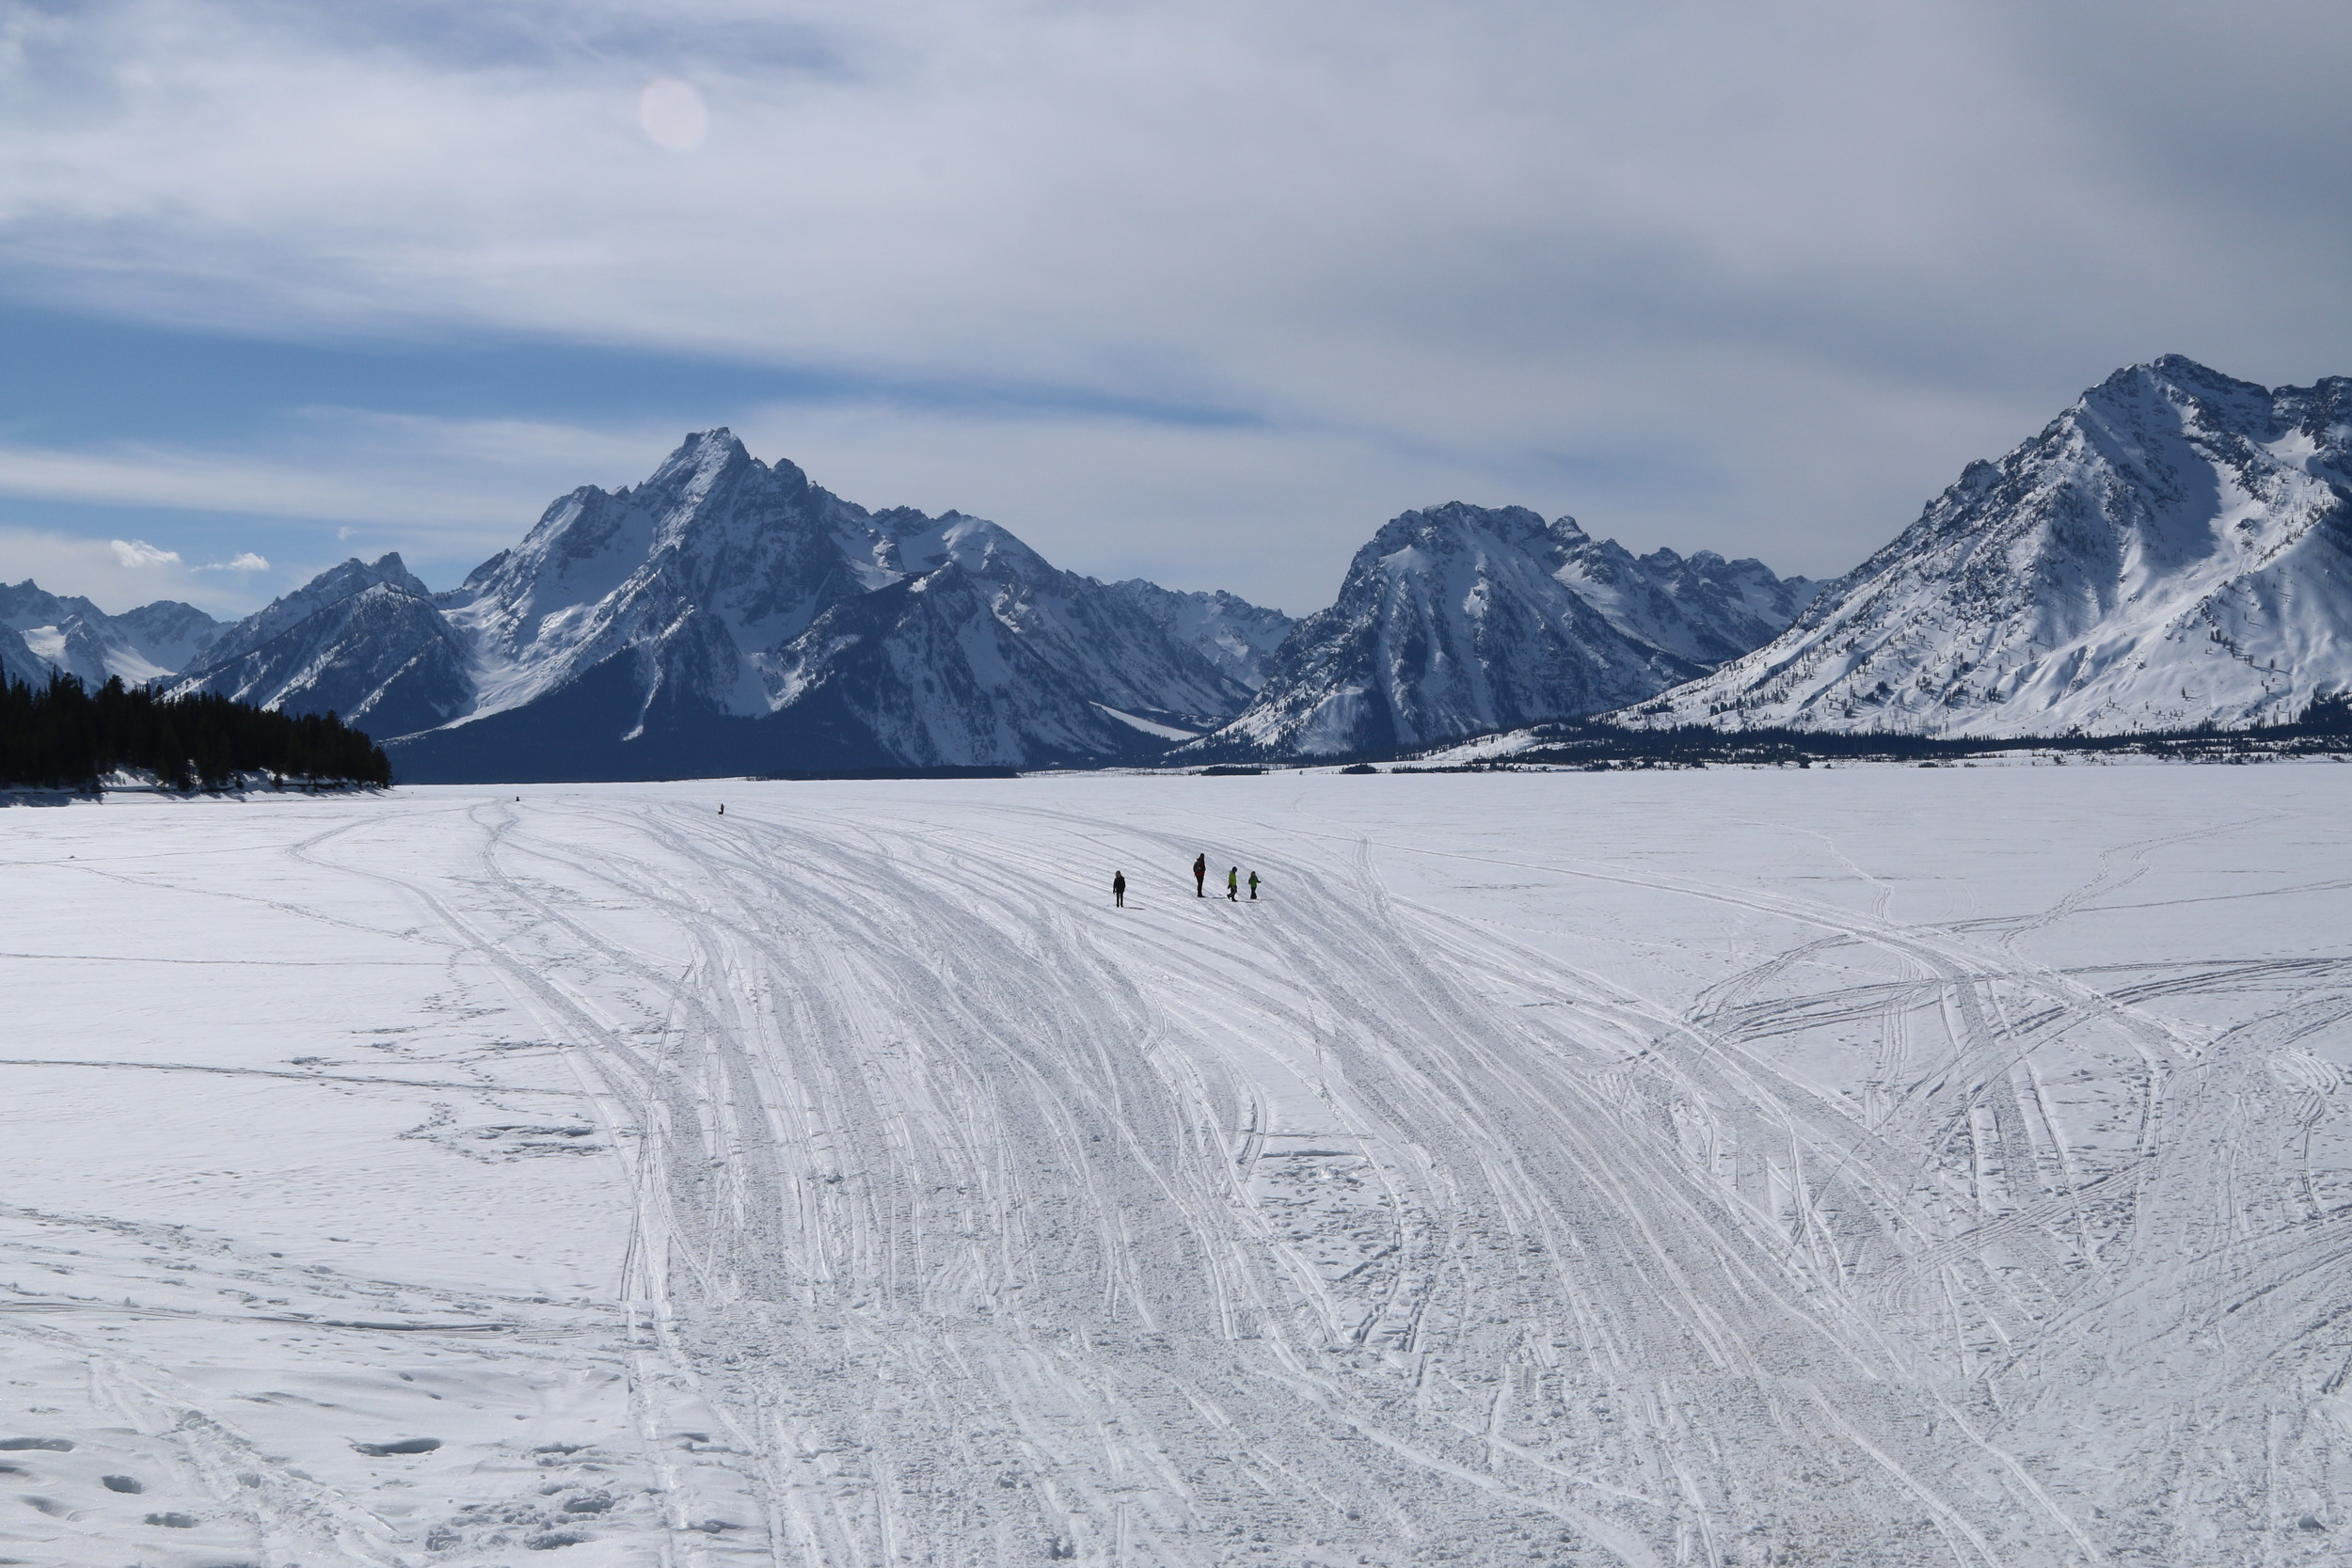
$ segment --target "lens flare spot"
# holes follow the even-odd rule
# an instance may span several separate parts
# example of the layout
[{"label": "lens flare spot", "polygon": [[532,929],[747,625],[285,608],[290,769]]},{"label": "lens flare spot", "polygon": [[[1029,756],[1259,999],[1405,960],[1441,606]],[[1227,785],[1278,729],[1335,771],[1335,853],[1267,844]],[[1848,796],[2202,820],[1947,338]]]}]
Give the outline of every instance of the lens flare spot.
[{"label": "lens flare spot", "polygon": [[701,95],[691,85],[673,77],[658,77],[647,83],[641,93],[638,108],[639,123],[650,141],[666,150],[682,152],[691,150],[701,143],[707,130],[708,114]]}]

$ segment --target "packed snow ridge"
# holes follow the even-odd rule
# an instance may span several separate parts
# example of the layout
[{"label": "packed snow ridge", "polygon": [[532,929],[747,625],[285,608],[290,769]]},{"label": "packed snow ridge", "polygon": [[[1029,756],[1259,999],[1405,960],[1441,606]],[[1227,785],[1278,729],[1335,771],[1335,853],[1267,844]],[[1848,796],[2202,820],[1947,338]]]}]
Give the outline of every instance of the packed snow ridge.
[{"label": "packed snow ridge", "polygon": [[1904,532],[1823,593],[1779,639],[1617,719],[1634,725],[1787,726],[1962,736],[2101,733],[2292,722],[2314,701],[2352,688],[2352,380],[2272,389],[2233,379],[2176,355],[2118,372],[1997,463],[1975,463]]}]

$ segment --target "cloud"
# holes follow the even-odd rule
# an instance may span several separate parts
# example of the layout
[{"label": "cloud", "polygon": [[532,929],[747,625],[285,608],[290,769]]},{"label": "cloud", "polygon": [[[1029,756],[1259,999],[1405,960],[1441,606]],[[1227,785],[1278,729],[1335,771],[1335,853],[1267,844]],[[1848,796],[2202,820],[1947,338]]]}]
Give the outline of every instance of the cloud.
[{"label": "cloud", "polygon": [[224,562],[212,563],[199,569],[212,571],[263,572],[270,570],[270,563],[265,558],[255,552],[246,551]]},{"label": "cloud", "polygon": [[179,553],[143,542],[76,537],[50,531],[0,526],[0,580],[15,581],[30,578],[53,593],[86,595],[109,612],[117,613],[162,598],[186,599],[216,614],[241,614],[253,608],[247,591],[225,586],[187,564]]},{"label": "cloud", "polygon": [[182,564],[182,558],[177,553],[160,548],[142,541],[127,541],[117,539],[110,542],[109,547],[117,560],[123,567],[135,570],[163,566],[176,566]]},{"label": "cloud", "polygon": [[[16,288],[102,309],[272,334],[493,331],[737,357],[940,394],[928,404],[859,396],[806,416],[862,486],[1026,508],[1143,557],[1168,529],[1279,515],[1336,578],[1343,535],[1454,487],[1571,511],[1631,542],[1701,543],[1823,573],[1892,535],[1965,462],[2033,430],[2114,365],[2176,349],[2268,381],[2352,368],[2351,104],[2325,66],[2352,46],[2352,8],[2291,0],[2051,8],[2019,0],[1071,4],[1067,0],[294,7],[111,0],[17,13],[0,51],[0,258]],[[444,531],[481,531],[639,449],[591,419],[574,472],[550,489],[550,431],[468,458],[443,431],[419,469],[347,476],[305,452],[0,451],[0,484]],[[1019,416],[1019,401],[1183,411],[1170,417]],[[1232,529],[1230,578],[1253,571],[1255,530]]]}]

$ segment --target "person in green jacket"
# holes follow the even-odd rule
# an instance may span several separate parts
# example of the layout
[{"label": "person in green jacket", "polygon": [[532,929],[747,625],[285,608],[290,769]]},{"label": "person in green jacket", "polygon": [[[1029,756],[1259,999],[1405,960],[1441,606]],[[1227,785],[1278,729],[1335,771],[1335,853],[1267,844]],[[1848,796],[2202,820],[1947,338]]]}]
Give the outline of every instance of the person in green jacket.
[{"label": "person in green jacket", "polygon": [[1228,900],[1238,901],[1238,867],[1231,867],[1228,873]]},{"label": "person in green jacket", "polygon": [[1249,890],[1249,896],[1252,901],[1257,900],[1259,895],[1258,891],[1261,879],[1254,869],[1248,879]]}]

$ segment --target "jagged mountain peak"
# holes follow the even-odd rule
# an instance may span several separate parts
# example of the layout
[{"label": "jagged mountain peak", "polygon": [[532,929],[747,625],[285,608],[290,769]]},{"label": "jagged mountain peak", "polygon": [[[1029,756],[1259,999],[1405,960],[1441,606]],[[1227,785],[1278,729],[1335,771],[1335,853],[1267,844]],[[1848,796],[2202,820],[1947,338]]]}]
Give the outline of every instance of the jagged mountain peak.
[{"label": "jagged mountain peak", "polygon": [[198,608],[177,600],[159,600],[110,616],[85,596],[51,594],[29,578],[18,584],[0,584],[0,642],[8,649],[12,675],[31,680],[34,672],[60,671],[92,687],[117,677],[136,685],[163,677],[187,666],[218,635],[220,624]]},{"label": "jagged mountain peak", "polygon": [[2266,400],[2269,390],[2260,385],[2235,378],[2178,352],[2168,352],[2147,361],[2120,368],[2085,395],[2093,398],[2108,389],[2150,383],[2231,394],[2244,394]]},{"label": "jagged mountain peak", "polygon": [[[1659,625],[1683,626],[1720,606],[1676,602],[1670,583],[1613,541],[1594,541],[1571,516],[1548,521],[1525,506],[1490,508],[1458,501],[1406,512],[1384,524],[1355,556],[1334,606],[1300,623],[1275,656],[1268,680],[1250,708],[1188,753],[1344,756],[1429,745],[1490,731],[1594,712],[1629,700],[1618,693],[1660,690],[1699,672],[1704,664],[1673,648]],[[1655,569],[1687,575],[1692,563],[1671,554]],[[1785,625],[1786,615],[1762,625],[1758,639]]]},{"label": "jagged mountain peak", "polygon": [[2172,354],[2114,372],[1996,463],[1971,463],[1910,528],[1826,591],[1781,639],[1630,715],[1634,722],[1718,722],[1974,734],[2094,733],[2292,720],[2314,699],[2352,686],[2352,428],[2344,418],[2350,384],[2337,377],[2305,388],[2265,388]]},{"label": "jagged mountain peak", "polygon": [[770,483],[791,494],[807,489],[809,483],[803,471],[787,459],[768,464],[753,456],[746,445],[724,426],[689,433],[648,479],[636,487],[639,492],[653,490],[681,501],[710,493],[755,469]]},{"label": "jagged mountain peak", "polygon": [[[410,778],[600,777],[850,766],[993,765],[1143,757],[1242,708],[1288,618],[1234,601],[1203,606],[1159,590],[1166,602],[1057,569],[1007,529],[966,513],[868,512],[814,484],[795,464],[756,460],[730,430],[693,431],[640,483],[615,491],[582,485],[550,503],[519,544],[482,563],[459,589],[430,598],[393,562],[345,562],[238,628],[239,647],[206,667],[200,686],[297,709],[334,705],[402,745],[400,768]],[[370,578],[413,583],[395,607],[349,591]]]},{"label": "jagged mountain peak", "polygon": [[198,679],[207,671],[249,653],[276,640],[321,612],[370,591],[381,590],[403,597],[431,601],[431,591],[409,572],[398,552],[388,552],[371,563],[355,557],[336,564],[245,620],[227,628],[184,673],[185,678]]},{"label": "jagged mountain peak", "polygon": [[980,578],[1009,578],[1036,583],[1061,574],[1017,536],[993,521],[951,510],[933,518],[906,508],[876,516],[892,536],[892,547],[886,558],[903,571],[924,575],[951,563]]},{"label": "jagged mountain peak", "polygon": [[1383,525],[1359,553],[1359,558],[1378,559],[1417,547],[1450,549],[1473,546],[1483,538],[1502,541],[1514,546],[1534,546],[1545,541],[1568,547],[1587,538],[1573,517],[1564,516],[1551,523],[1533,510],[1513,504],[1494,509],[1457,500],[1405,512]]}]

